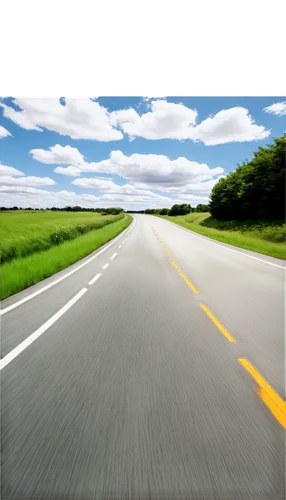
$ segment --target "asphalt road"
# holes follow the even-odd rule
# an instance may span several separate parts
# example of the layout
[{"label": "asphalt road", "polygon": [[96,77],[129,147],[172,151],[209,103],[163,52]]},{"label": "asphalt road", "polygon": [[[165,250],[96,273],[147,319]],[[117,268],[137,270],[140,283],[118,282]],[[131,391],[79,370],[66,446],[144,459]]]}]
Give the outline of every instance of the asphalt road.
[{"label": "asphalt road", "polygon": [[[257,392],[259,385],[237,358],[246,359],[281,397],[285,398],[284,278],[285,272],[282,261],[214,242],[164,220],[146,215],[137,215],[131,226],[115,240],[82,261],[41,283],[2,302],[1,329],[2,337],[1,406],[2,499],[133,499],[217,499],[254,499],[273,500],[285,498],[285,433],[281,424]],[[211,319],[200,304],[214,315]]]}]

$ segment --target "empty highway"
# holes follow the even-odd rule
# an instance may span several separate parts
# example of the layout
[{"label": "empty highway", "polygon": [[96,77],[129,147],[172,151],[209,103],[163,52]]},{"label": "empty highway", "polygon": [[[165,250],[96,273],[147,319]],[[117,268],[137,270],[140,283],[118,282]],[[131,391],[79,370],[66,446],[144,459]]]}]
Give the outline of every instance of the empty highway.
[{"label": "empty highway", "polygon": [[226,245],[196,234],[166,220],[146,215],[134,215],[132,224],[117,238],[86,258],[52,277],[2,302],[1,309],[1,362],[2,499],[121,500],[238,499],[281,500],[285,498],[285,334],[284,295],[285,266],[283,261]]}]

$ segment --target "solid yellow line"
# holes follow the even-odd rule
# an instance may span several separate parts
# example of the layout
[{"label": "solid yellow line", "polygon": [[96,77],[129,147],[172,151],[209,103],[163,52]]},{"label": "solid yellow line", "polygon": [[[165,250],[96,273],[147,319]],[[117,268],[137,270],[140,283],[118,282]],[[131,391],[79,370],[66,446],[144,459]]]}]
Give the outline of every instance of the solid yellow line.
[{"label": "solid yellow line", "polygon": [[198,294],[199,292],[197,290],[188,279],[182,272],[178,273],[180,274],[188,285],[192,290],[194,293]]},{"label": "solid yellow line", "polygon": [[272,413],[286,431],[286,414],[277,406],[266,392],[260,386],[258,389],[258,393],[262,399],[268,407]]},{"label": "solid yellow line", "polygon": [[230,342],[236,342],[236,341],[227,331],[220,323],[215,317],[207,308],[204,304],[200,304],[200,305],[202,308],[214,323],[217,327]]},{"label": "solid yellow line", "polygon": [[164,250],[167,256],[170,256],[169,252],[165,249],[166,250]]},{"label": "solid yellow line", "polygon": [[161,240],[160,243],[162,246],[164,245]]},{"label": "solid yellow line", "polygon": [[179,269],[178,265],[176,264],[174,260],[170,260],[170,261],[176,269]]},{"label": "solid yellow line", "polygon": [[[259,373],[248,361],[247,359],[242,358],[238,358],[238,360],[246,369],[252,376],[258,384],[262,390],[259,394],[264,401],[272,412],[274,415],[273,408],[273,404],[275,404],[286,419],[286,404],[283,400],[272,388]],[[269,398],[273,402],[270,405]],[[284,422],[285,426],[286,424],[285,420]]]}]

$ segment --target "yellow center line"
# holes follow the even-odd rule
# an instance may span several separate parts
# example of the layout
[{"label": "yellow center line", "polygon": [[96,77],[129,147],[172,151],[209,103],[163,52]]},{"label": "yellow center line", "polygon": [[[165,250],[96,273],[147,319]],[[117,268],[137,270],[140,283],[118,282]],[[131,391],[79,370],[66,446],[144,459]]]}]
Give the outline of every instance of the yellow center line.
[{"label": "yellow center line", "polygon": [[269,409],[285,430],[286,430],[286,414],[277,406],[266,392],[260,387],[259,386],[258,393],[262,399]]},{"label": "yellow center line", "polygon": [[195,294],[198,294],[199,292],[197,290],[188,279],[182,272],[179,273],[185,281]]},{"label": "yellow center line", "polygon": [[162,246],[164,245],[161,240],[160,243]]},{"label": "yellow center line", "polygon": [[173,259],[170,260],[170,261],[173,265],[175,268],[175,269],[179,269],[178,265],[177,265]]},{"label": "yellow center line", "polygon": [[241,358],[237,359],[252,376],[259,386],[258,393],[273,414],[283,427],[286,431],[286,404],[283,400],[277,393],[265,380],[253,366],[249,363],[247,359]]},{"label": "yellow center line", "polygon": [[204,304],[200,304],[200,305],[202,308],[214,323],[217,327],[230,342],[236,342],[236,341],[227,331],[220,323],[215,317],[208,309]]},{"label": "yellow center line", "polygon": [[170,256],[169,252],[165,249],[166,250],[164,250],[167,256]]}]

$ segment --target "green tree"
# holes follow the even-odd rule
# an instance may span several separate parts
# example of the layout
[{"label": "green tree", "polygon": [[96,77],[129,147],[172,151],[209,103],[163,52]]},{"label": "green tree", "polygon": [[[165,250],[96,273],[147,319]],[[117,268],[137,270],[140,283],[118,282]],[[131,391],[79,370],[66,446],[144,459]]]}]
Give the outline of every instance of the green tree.
[{"label": "green tree", "polygon": [[205,204],[198,204],[195,211],[198,212],[208,212],[209,210],[209,205]]},{"label": "green tree", "polygon": [[191,205],[187,204],[174,204],[171,208],[169,214],[171,216],[176,216],[185,215],[191,212],[192,210]]},{"label": "green tree", "polygon": [[214,187],[211,193],[210,209],[212,216],[218,219],[225,220],[238,219],[236,220],[256,219],[285,220],[285,137],[281,137],[274,140],[272,144],[265,147],[259,147],[252,160],[239,165],[236,170],[219,181]]},{"label": "green tree", "polygon": [[168,215],[170,211],[171,210],[167,208],[163,208],[159,211],[160,215]]}]

